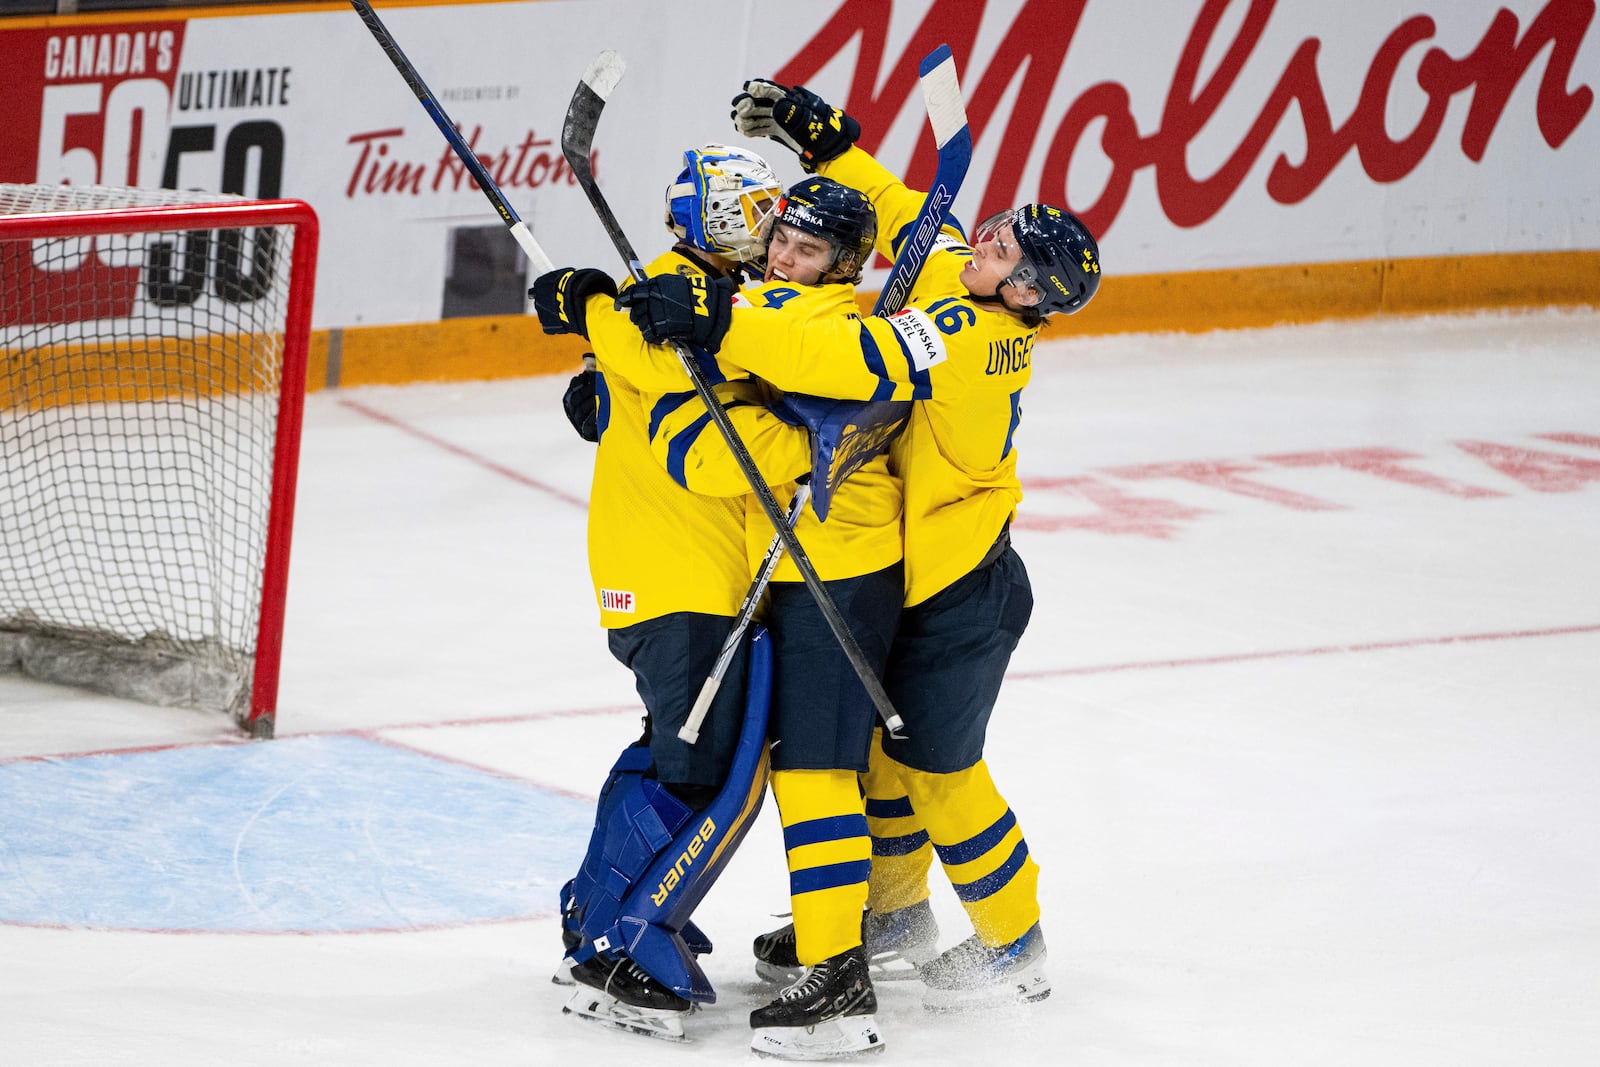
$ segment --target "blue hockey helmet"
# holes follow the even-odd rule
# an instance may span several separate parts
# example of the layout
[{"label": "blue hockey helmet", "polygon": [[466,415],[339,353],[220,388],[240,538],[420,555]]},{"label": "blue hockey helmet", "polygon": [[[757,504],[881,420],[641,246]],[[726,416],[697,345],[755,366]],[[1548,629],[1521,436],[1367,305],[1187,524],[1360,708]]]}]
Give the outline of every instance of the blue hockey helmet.
[{"label": "blue hockey helmet", "polygon": [[876,215],[870,199],[863,193],[825,177],[811,176],[791,185],[779,202],[773,221],[826,240],[833,246],[834,254],[826,276],[831,280],[856,283],[870,259],[877,233]]},{"label": "blue hockey helmet", "polygon": [[699,249],[749,263],[759,259],[763,251],[765,226],[783,190],[780,182],[765,160],[743,149],[714,143],[684,152],[684,167],[666,191],[665,222],[678,238]]},{"label": "blue hockey helmet", "polygon": [[977,227],[971,242],[975,245],[991,239],[1009,222],[1023,261],[1003,283],[1037,292],[1039,299],[1032,307],[1041,315],[1077,312],[1092,299],[1100,283],[1101,269],[1096,241],[1079,219],[1065,210],[1042,204],[1030,204],[989,217]]}]

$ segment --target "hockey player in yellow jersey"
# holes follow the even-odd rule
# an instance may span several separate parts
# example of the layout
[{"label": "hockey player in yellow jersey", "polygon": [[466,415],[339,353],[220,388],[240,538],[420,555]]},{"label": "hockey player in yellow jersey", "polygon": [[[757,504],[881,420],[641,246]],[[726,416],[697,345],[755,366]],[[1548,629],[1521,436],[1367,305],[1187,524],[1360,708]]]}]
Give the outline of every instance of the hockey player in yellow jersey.
[{"label": "hockey player in yellow jersey", "polygon": [[[1081,222],[1061,208],[1032,204],[988,218],[967,241],[954,232],[942,235],[912,289],[906,310],[883,321],[840,322],[795,346],[763,351],[774,327],[760,325],[761,311],[736,312],[722,357],[784,388],[842,397],[899,397],[917,400],[906,432],[893,444],[893,466],[905,481],[906,605],[884,683],[908,727],[905,740],[883,737],[865,784],[874,839],[873,911],[882,930],[913,935],[927,907],[927,868],[936,853],[972,922],[976,934],[918,969],[930,1008],[959,1008],[1049,995],[1037,886],[1038,871],[1015,816],[998,791],[982,758],[985,733],[1009,658],[1031,615],[1032,595],[1025,568],[1009,542],[1009,523],[1021,498],[1014,446],[1035,340],[1045,315],[1077,312],[1094,296],[1100,280],[1099,248]],[[735,126],[746,136],[768,136],[798,151],[805,166],[866,192],[880,215],[880,248],[891,256],[924,200],[853,143],[860,127],[809,91],[754,79],[734,101]],[[853,339],[860,360],[840,359],[839,350]]]},{"label": "hockey player in yellow jersey", "polygon": [[[651,417],[695,396],[680,366],[652,380],[637,381],[617,372],[626,350],[643,344],[627,315],[610,307],[615,284],[601,271],[567,269],[537,278],[531,294],[545,332],[582,334],[593,346],[598,366],[575,377],[564,402],[576,428],[598,444],[589,506],[588,555],[599,618],[613,655],[632,671],[647,714],[642,738],[623,752],[601,792],[594,833],[579,872],[561,893],[565,960],[556,980],[570,977],[582,986],[568,1009],[625,1029],[678,1038],[691,1004],[620,951],[598,951],[593,943],[596,915],[620,896],[619,882],[642,871],[649,857],[637,858],[627,871],[611,858],[618,835],[635,833],[629,812],[641,810],[670,829],[710,802],[727,776],[740,725],[748,648],[736,654],[697,745],[681,742],[676,735],[731,626],[751,574],[745,551],[745,511],[743,501],[688,493],[657,465],[650,450]],[[667,190],[666,219],[678,242],[646,268],[650,273],[684,273],[727,294],[761,254],[758,232],[782,190],[765,161],[743,150],[709,144],[685,153],[683,169]],[[709,947],[702,934],[684,935],[699,952]],[[790,478],[810,462],[800,447]]]},{"label": "hockey player in yellow jersey", "polygon": [[[751,1014],[752,1048],[767,1055],[798,1059],[829,1057],[884,1048],[875,1020],[876,999],[861,946],[871,849],[858,777],[867,769],[876,711],[792,564],[785,558],[770,585],[764,618],[775,642],[772,717],[772,786],[784,830],[797,956],[806,973],[774,1001]],[[880,455],[868,461],[832,494],[826,523],[807,508],[795,531],[873,669],[881,674],[893,640],[903,593],[900,482]],[[855,314],[854,283],[872,250],[877,221],[864,195],[828,179],[810,178],[790,186],[769,226],[766,279],[736,295],[735,306],[806,308],[799,316]],[[701,493],[743,493],[742,477],[724,441],[690,404],[660,419],[655,436],[657,455],[680,483]],[[648,335],[656,326],[651,310],[662,302],[683,304],[689,295],[679,279],[651,279],[623,292],[636,320]],[[763,554],[772,534],[764,512],[750,502],[747,528],[752,562]],[[749,450],[769,477],[778,468],[764,455],[784,433],[774,432],[755,441]],[[790,426],[788,443],[810,457],[808,434]],[[782,411],[790,398],[767,395],[765,403]],[[779,496],[793,495],[795,484],[773,486]]]},{"label": "hockey player in yellow jersey", "polygon": [[[937,854],[973,924],[975,935],[918,968],[929,1008],[952,1009],[1049,995],[1037,889],[1038,870],[1017,822],[982,761],[984,737],[1008,660],[1031,614],[1032,595],[1025,568],[1009,542],[1009,523],[1021,498],[1014,439],[1038,330],[1046,314],[1077,312],[1094,296],[1101,277],[1097,245],[1078,219],[1062,209],[1033,203],[986,219],[968,240],[954,227],[941,236],[912,289],[907,309],[886,319],[816,316],[797,321],[795,308],[734,307],[720,357],[786,390],[845,398],[917,400],[906,431],[893,445],[892,464],[905,482],[906,603],[884,684],[908,728],[906,739],[881,738],[864,784],[874,847],[868,950],[923,944],[937,933],[928,904],[927,870]],[[924,200],[854,144],[860,127],[807,90],[754,80],[734,102],[735,126],[746,136],[770,137],[797,151],[805,167],[867,192],[881,220],[879,249],[892,256]],[[772,966],[790,964],[782,930],[757,940],[757,959]]]}]

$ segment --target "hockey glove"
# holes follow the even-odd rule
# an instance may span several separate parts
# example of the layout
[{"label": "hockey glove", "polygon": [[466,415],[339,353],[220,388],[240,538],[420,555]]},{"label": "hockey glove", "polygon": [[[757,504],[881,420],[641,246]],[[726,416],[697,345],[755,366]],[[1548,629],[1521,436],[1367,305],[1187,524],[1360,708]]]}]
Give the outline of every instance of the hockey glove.
[{"label": "hockey glove", "polygon": [[841,156],[861,136],[858,122],[803,87],[789,88],[763,79],[752,79],[744,83],[744,91],[734,98],[732,116],[736,130],[745,137],[766,137],[779,141],[797,153],[804,169],[810,173],[819,165]]},{"label": "hockey glove", "polygon": [[619,309],[626,308],[634,324],[651,344],[663,344],[680,341],[714,355],[719,349],[731,322],[731,300],[736,287],[731,279],[701,275],[662,274],[640,281],[622,292],[615,303]]},{"label": "hockey glove", "polygon": [[576,334],[587,340],[585,300],[598,292],[614,298],[618,289],[610,276],[597,269],[564,268],[538,276],[529,292],[544,333],[553,335]]},{"label": "hockey glove", "polygon": [[563,407],[569,421],[582,439],[591,442],[598,442],[598,414],[596,380],[597,375],[592,354],[586,353],[584,358],[585,368],[571,379],[562,399]]}]

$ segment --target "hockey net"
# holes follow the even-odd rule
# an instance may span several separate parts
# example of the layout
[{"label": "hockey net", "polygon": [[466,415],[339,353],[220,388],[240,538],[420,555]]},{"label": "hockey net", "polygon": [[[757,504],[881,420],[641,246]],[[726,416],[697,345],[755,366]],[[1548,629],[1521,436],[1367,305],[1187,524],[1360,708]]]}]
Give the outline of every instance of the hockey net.
[{"label": "hockey net", "polygon": [[159,190],[0,184],[0,672],[11,671],[155,704],[192,706],[229,713],[255,737],[273,735],[317,235],[316,217],[306,204]]}]

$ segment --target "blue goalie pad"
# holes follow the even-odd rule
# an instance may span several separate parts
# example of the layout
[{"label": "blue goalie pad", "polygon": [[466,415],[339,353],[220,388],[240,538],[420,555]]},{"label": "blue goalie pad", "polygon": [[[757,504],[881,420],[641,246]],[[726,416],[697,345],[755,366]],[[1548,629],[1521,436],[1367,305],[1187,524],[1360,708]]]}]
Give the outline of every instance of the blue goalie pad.
[{"label": "blue goalie pad", "polygon": [[811,505],[819,520],[826,521],[833,493],[849,476],[873,458],[884,453],[904,428],[912,407],[912,401],[861,401],[828,399],[800,394],[786,394],[772,409],[780,419],[792,425],[805,425],[812,433]]},{"label": "blue goalie pad", "polygon": [[[578,964],[598,953],[624,954],[654,978],[687,1000],[714,1003],[716,994],[694,956],[710,950],[710,943],[689,919],[754,822],[765,796],[769,767],[766,732],[771,690],[771,641],[763,628],[754,625],[743,724],[728,778],[713,801],[701,811],[693,813],[650,779],[631,774],[615,782],[627,795],[613,806],[602,848],[604,870],[581,872],[575,888],[575,911],[582,916],[583,943],[571,956]],[[643,849],[658,841],[651,854],[640,861]],[[660,837],[667,825],[676,826],[669,838]]]},{"label": "blue goalie pad", "polygon": [[714,950],[711,940],[691,921],[685,920],[680,931],[683,942],[693,956],[697,957],[709,954]]},{"label": "blue goalie pad", "polygon": [[641,742],[625,748],[614,763],[599,794],[594,826],[577,876],[564,885],[560,895],[560,906],[563,922],[563,940],[569,954],[585,939],[581,923],[586,910],[595,903],[600,885],[613,884],[605,862],[604,850],[620,805],[626,797],[637,795],[641,781],[653,765],[649,746]]},{"label": "blue goalie pad", "polygon": [[[570,956],[583,942],[581,920],[575,891],[577,879],[569,879],[562,887],[560,899],[563,927],[563,942]],[[695,957],[710,954],[714,947],[710,938],[693,921],[686,921],[680,932],[686,946]],[[591,950],[582,954],[585,959],[593,954]]]}]

